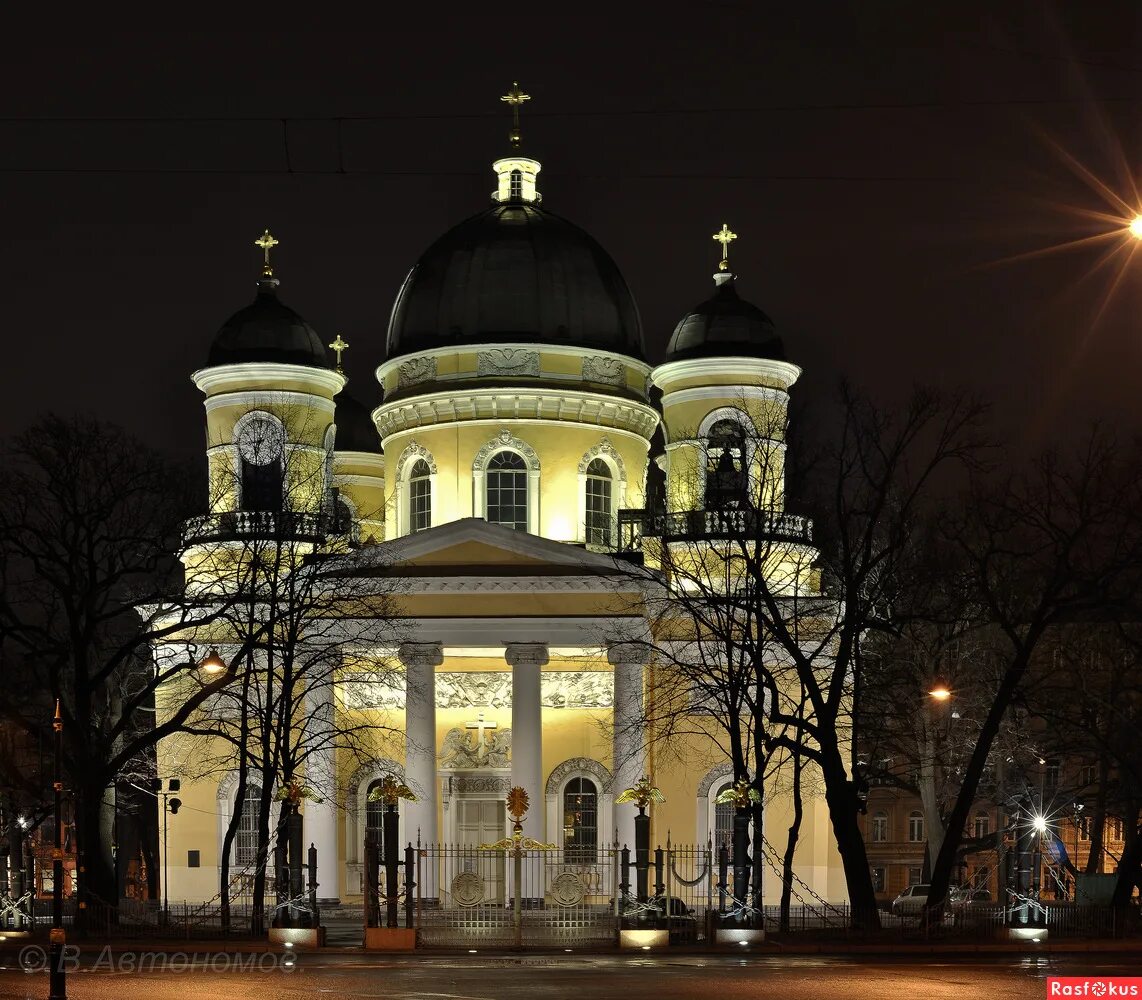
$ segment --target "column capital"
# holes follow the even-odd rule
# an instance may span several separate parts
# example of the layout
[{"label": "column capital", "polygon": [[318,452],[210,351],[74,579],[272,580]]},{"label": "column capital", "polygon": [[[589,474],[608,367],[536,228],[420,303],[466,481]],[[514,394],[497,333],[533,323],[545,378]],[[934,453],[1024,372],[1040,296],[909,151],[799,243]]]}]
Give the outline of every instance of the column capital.
[{"label": "column capital", "polygon": [[542,666],[549,661],[547,643],[528,643],[522,642],[516,643],[510,642],[505,644],[505,658],[507,663],[512,666]]},{"label": "column capital", "polygon": [[613,667],[623,664],[644,665],[650,660],[651,649],[644,643],[623,643],[609,646],[607,650],[608,661]]},{"label": "column capital", "polygon": [[398,649],[398,658],[405,667],[433,667],[441,665],[443,661],[442,642],[427,642],[421,643],[412,642],[401,644]]}]

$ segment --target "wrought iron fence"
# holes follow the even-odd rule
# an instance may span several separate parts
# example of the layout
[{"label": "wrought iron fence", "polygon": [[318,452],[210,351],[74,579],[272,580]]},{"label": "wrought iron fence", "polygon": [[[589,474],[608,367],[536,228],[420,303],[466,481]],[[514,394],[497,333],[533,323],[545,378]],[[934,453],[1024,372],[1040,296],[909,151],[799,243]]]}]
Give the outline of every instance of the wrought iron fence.
[{"label": "wrought iron fence", "polygon": [[418,849],[417,942],[424,947],[563,946],[612,943],[615,935],[614,903],[617,881],[614,849],[605,847],[572,863],[564,862],[557,851],[522,850],[517,859],[510,850],[484,850],[471,846],[429,845]]}]

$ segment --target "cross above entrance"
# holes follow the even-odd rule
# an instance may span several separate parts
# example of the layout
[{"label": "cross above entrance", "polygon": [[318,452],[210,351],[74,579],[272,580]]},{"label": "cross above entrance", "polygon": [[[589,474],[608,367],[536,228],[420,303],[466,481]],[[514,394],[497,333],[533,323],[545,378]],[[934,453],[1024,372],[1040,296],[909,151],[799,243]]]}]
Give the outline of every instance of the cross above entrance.
[{"label": "cross above entrance", "polygon": [[488,752],[488,745],[484,741],[484,732],[496,728],[496,723],[490,723],[484,719],[484,714],[482,711],[479,717],[472,723],[465,723],[463,728],[476,730],[476,760],[483,760],[484,753]]}]

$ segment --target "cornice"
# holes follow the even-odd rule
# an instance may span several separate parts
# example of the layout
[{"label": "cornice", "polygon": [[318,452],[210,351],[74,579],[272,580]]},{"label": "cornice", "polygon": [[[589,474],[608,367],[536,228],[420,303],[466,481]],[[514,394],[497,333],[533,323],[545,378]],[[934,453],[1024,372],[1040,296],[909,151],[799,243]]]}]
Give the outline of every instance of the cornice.
[{"label": "cornice", "polygon": [[654,368],[650,375],[652,383],[661,388],[671,381],[695,377],[732,375],[737,376],[754,376],[778,381],[787,388],[793,385],[801,374],[801,369],[794,364],[778,360],[749,357],[715,357],[686,359],[665,363]]},{"label": "cornice", "polygon": [[505,422],[530,419],[624,429],[649,440],[658,424],[659,416],[654,408],[644,403],[602,393],[553,387],[527,390],[485,387],[465,390],[462,394],[452,390],[429,393],[381,404],[371,414],[383,439],[401,431],[443,424],[483,420]]},{"label": "cornice", "polygon": [[[346,383],[345,376],[331,370],[307,366],[262,362],[248,362],[239,364],[216,366],[195,371],[191,376],[197,388],[209,396],[221,392],[248,389],[252,382],[268,382],[294,380],[307,381],[333,395],[341,391]],[[263,390],[272,393],[274,390]]]}]

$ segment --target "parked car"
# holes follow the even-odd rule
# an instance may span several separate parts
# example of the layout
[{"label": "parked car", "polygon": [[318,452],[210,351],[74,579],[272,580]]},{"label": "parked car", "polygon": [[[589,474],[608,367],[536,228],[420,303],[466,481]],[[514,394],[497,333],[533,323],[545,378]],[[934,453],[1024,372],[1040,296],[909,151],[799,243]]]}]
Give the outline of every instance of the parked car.
[{"label": "parked car", "polygon": [[930,886],[926,884],[919,884],[906,887],[893,901],[891,905],[892,913],[899,916],[919,916],[922,911],[927,904]]}]

